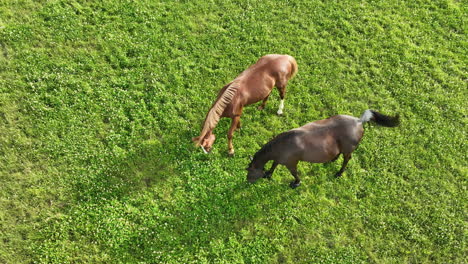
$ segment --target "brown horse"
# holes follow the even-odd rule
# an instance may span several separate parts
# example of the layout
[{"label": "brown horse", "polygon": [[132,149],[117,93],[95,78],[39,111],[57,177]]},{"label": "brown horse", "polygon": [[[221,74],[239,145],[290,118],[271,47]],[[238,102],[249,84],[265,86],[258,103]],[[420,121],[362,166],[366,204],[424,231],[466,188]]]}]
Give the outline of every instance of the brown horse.
[{"label": "brown horse", "polygon": [[[372,121],[379,125],[389,127],[394,127],[399,125],[399,116],[392,117],[370,110],[366,110],[360,118],[344,115],[338,115],[322,120],[316,121],[280,134],[269,142],[258,151],[247,169],[248,171],[247,180],[252,183],[261,177],[270,178],[278,164],[282,164],[286,166],[296,180],[289,185],[293,188],[300,186],[300,180],[298,176],[297,169],[298,161],[305,161],[315,163],[323,163],[336,160],[341,153],[344,158],[341,169],[334,175],[337,177],[341,176],[344,171],[347,164],[351,157],[351,153],[356,149],[363,136],[364,131],[363,124],[369,121]],[[269,171],[265,172],[264,167],[269,160],[273,160],[273,164]]]},{"label": "brown horse", "polygon": [[212,132],[221,117],[227,117],[232,119],[231,125],[228,134],[228,146],[230,155],[234,154],[234,150],[232,140],[234,130],[240,128],[240,118],[244,106],[252,104],[262,100],[264,101],[259,107],[260,110],[264,108],[267,100],[274,86],[279,89],[281,101],[277,112],[280,116],[283,112],[287,81],[296,75],[298,69],[296,60],[292,56],[286,55],[269,54],[262,57],[221,90],[206,117],[204,123],[200,136],[191,139],[206,152],[210,151],[215,140],[215,136]]}]

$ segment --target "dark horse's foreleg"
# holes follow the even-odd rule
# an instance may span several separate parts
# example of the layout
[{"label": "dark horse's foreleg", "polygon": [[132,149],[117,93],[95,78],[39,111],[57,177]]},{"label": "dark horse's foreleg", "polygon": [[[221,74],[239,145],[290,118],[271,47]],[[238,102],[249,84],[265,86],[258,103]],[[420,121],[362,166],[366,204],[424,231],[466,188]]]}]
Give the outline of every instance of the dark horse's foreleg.
[{"label": "dark horse's foreleg", "polygon": [[300,178],[298,176],[297,167],[297,163],[296,163],[292,165],[287,165],[288,170],[289,170],[294,177],[295,179],[296,180],[290,183],[290,187],[294,189],[300,185]]},{"label": "dark horse's foreleg", "polygon": [[336,161],[339,157],[341,153],[339,154],[334,158],[329,162],[333,162]]},{"label": "dark horse's foreleg", "polygon": [[343,157],[344,157],[343,163],[341,168],[335,175],[335,177],[340,177],[344,171],[346,167],[346,166],[351,158],[351,153],[343,153]]},{"label": "dark horse's foreleg", "polygon": [[232,118],[231,126],[228,132],[228,153],[229,155],[233,155],[234,153],[234,149],[232,141],[234,131],[237,128],[240,121],[240,117],[241,116],[237,115]]},{"label": "dark horse's foreleg", "polygon": [[272,175],[278,164],[276,161],[274,161],[270,169],[270,170],[265,173],[264,178],[271,179]]}]

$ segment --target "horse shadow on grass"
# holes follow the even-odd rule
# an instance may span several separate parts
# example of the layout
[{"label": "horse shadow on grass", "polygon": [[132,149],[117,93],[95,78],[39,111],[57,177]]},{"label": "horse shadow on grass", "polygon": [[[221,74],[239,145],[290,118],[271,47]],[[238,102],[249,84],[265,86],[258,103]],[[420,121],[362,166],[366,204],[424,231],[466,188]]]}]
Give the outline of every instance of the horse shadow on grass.
[{"label": "horse shadow on grass", "polygon": [[[189,253],[209,252],[214,243],[224,243],[233,238],[245,242],[255,240],[258,232],[256,222],[268,220],[268,215],[275,215],[286,207],[294,206],[294,199],[300,199],[302,189],[291,190],[286,182],[293,178],[283,179],[285,175],[276,175],[273,181],[263,179],[252,185],[246,181],[246,168],[249,161],[248,155],[239,152],[233,158],[227,158],[222,150],[206,155],[194,148],[190,142],[181,144],[177,142],[178,138],[172,137],[166,141],[154,139],[145,141],[132,151],[120,156],[112,155],[107,162],[106,167],[84,181],[77,181],[75,187],[77,200],[89,204],[101,214],[100,206],[120,206],[124,209],[131,207],[136,209],[118,215],[126,222],[130,222],[126,230],[118,231],[126,239],[120,239],[111,246],[109,242],[102,240],[102,250],[121,259],[132,260],[136,259],[143,260],[150,258],[159,262],[174,261],[176,256],[183,256]],[[294,221],[300,225],[302,220],[296,217]],[[112,215],[100,215],[102,219],[108,218]],[[91,226],[100,224],[90,222]]]}]

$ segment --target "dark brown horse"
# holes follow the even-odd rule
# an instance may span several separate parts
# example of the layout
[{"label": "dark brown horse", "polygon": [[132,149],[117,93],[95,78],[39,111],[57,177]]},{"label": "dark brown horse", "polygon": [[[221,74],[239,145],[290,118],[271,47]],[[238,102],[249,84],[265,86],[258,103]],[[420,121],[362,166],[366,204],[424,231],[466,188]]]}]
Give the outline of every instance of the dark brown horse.
[{"label": "dark brown horse", "polygon": [[276,86],[280,93],[281,100],[277,114],[282,115],[287,82],[297,73],[297,65],[296,61],[292,56],[284,55],[270,54],[262,57],[221,90],[206,117],[204,123],[200,136],[191,139],[198,145],[202,147],[205,152],[210,151],[215,140],[215,136],[212,132],[221,117],[227,117],[232,119],[231,125],[228,134],[228,142],[229,154],[234,154],[234,150],[232,140],[234,130],[240,128],[240,118],[244,106],[252,104],[262,100],[263,102],[258,109],[263,109],[272,90]]},{"label": "dark brown horse", "polygon": [[[369,121],[372,121],[379,125],[389,127],[394,127],[399,125],[399,116],[392,117],[370,110],[366,110],[360,118],[344,115],[338,115],[322,120],[316,121],[280,134],[269,142],[258,151],[247,169],[248,171],[247,180],[252,183],[261,177],[270,178],[278,164],[282,164],[286,166],[296,180],[289,185],[293,188],[300,186],[300,180],[297,171],[297,165],[299,161],[305,161],[315,163],[323,163],[336,160],[341,153],[344,158],[341,169],[334,175],[337,177],[341,176],[344,171],[347,164],[351,157],[351,153],[356,149],[363,136],[364,131],[363,124]],[[272,159],[273,163],[269,171],[265,172],[264,169],[265,164]]]}]

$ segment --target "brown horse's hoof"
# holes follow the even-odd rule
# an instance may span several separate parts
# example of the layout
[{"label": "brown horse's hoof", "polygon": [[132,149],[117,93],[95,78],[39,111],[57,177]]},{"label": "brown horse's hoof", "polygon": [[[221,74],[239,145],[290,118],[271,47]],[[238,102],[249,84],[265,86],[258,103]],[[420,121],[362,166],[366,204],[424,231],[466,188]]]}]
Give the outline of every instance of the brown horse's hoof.
[{"label": "brown horse's hoof", "polygon": [[301,183],[299,182],[300,183],[295,183],[294,181],[290,183],[290,187],[293,189],[294,189],[300,186]]},{"label": "brown horse's hoof", "polygon": [[235,156],[234,155],[234,150],[229,150],[228,152],[228,156],[231,157]]}]

